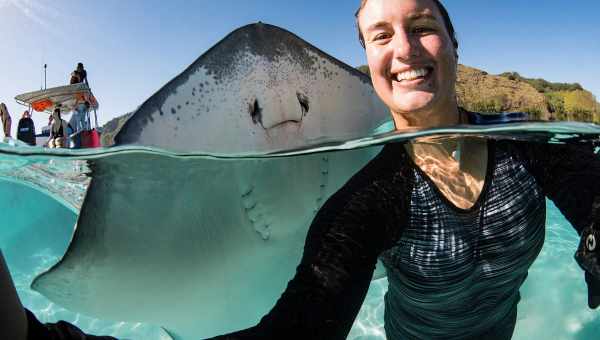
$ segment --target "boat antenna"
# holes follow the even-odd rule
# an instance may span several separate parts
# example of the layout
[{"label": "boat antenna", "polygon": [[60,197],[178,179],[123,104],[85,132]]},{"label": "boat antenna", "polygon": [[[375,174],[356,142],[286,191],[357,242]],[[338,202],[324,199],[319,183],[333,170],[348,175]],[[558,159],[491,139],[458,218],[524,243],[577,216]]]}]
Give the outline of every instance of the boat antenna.
[{"label": "boat antenna", "polygon": [[47,64],[44,64],[44,90],[48,89],[47,88],[47,79],[46,74]]}]

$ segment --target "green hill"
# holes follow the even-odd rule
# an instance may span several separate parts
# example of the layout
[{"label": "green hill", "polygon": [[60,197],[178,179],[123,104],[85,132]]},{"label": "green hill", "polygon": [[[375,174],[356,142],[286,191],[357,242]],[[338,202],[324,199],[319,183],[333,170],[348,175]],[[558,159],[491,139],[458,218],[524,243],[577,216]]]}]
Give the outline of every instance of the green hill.
[{"label": "green hill", "polygon": [[[456,91],[459,104],[466,109],[479,112],[528,112],[533,119],[554,120],[573,120],[600,123],[600,105],[592,94],[577,83],[554,83],[541,79],[526,78],[515,72],[506,72],[499,75],[491,75],[484,71],[459,64]],[[365,64],[357,68],[365,74],[369,74],[369,69]]]},{"label": "green hill", "polygon": [[125,123],[131,116],[135,112],[131,112],[124,115],[114,118],[105,124],[102,129],[101,140],[101,144],[104,146],[110,146],[114,145],[114,139],[115,135],[119,132]]},{"label": "green hill", "polygon": [[539,92],[544,94],[547,102],[548,110],[552,116],[559,120],[599,121],[598,116],[600,113],[599,105],[592,93],[586,90],[578,83],[554,83],[538,78],[528,78],[522,77],[518,72],[506,72],[499,75],[515,81],[528,83]]}]

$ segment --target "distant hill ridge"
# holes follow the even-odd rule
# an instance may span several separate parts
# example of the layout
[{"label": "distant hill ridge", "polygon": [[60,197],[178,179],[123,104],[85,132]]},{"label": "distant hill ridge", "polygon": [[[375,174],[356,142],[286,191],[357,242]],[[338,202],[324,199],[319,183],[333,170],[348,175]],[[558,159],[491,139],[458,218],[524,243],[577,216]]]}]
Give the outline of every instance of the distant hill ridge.
[{"label": "distant hill ridge", "polygon": [[[600,123],[600,105],[592,93],[586,90],[579,83],[554,83],[541,79],[526,78],[515,72],[506,72],[499,75],[491,75],[484,71],[463,65],[459,65],[456,90],[459,104],[467,110],[492,113],[499,112],[528,112],[532,119],[557,120],[573,120]],[[357,68],[365,73],[369,74],[368,66],[362,65]]]}]

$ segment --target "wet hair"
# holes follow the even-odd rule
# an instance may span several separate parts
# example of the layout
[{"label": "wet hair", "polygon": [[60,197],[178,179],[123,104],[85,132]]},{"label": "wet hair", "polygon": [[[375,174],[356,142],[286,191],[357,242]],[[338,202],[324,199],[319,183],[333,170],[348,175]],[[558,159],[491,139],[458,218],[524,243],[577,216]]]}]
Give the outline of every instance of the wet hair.
[{"label": "wet hair", "polygon": [[[455,50],[457,50],[459,45],[456,37],[456,33],[453,25],[447,10],[439,0],[430,0],[435,4],[442,16],[447,31],[452,41]],[[355,14],[357,29],[358,29],[359,41],[362,47],[365,48],[365,41],[359,23],[359,17],[360,13],[368,1],[369,0],[361,0],[360,6],[357,10]]]}]

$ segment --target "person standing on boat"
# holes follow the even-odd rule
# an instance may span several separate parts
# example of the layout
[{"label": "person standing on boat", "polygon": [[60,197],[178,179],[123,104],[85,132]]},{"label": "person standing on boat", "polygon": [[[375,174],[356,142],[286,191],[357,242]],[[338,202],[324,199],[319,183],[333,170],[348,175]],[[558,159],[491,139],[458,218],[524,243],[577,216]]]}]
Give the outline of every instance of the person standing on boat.
[{"label": "person standing on boat", "polygon": [[36,146],[35,131],[35,126],[33,121],[28,110],[26,110],[23,114],[21,119],[19,121],[17,131],[17,139],[29,144],[29,145]]},{"label": "person standing on boat", "polygon": [[0,103],[0,118],[2,125],[3,129],[4,137],[11,137],[11,128],[12,122],[11,117],[5,104],[4,103]]},{"label": "person standing on boat", "polygon": [[90,104],[87,100],[84,102],[80,103],[74,108],[72,117],[70,122],[74,127],[74,133],[81,131],[91,130],[90,118],[89,117]]},{"label": "person standing on boat", "polygon": [[66,142],[68,135],[68,126],[66,121],[61,118],[60,108],[56,108],[52,114],[53,122],[50,129],[50,137],[47,144],[51,148],[62,148],[67,147]]},{"label": "person standing on boat", "polygon": [[87,77],[87,73],[82,63],[81,62],[77,64],[77,66],[76,70],[71,73],[70,85],[71,84],[84,83],[89,85],[88,82]]}]

